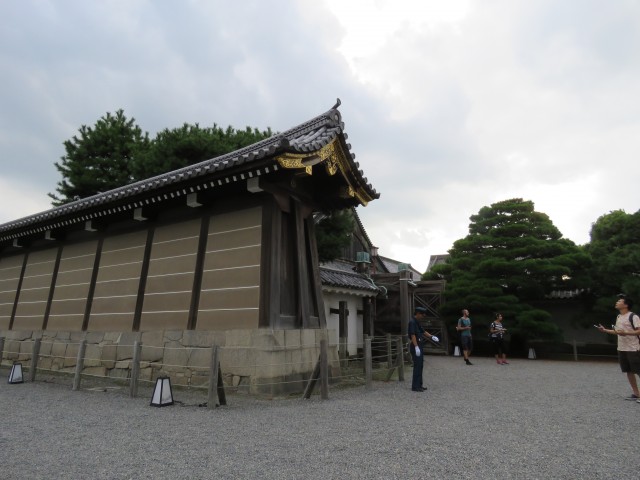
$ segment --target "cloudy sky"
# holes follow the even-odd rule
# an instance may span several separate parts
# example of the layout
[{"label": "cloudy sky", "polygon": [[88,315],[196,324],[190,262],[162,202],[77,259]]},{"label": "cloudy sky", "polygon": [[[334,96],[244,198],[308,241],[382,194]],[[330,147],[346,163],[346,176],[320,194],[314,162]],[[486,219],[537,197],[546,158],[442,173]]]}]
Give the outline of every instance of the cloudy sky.
[{"label": "cloudy sky", "polygon": [[183,0],[5,0],[0,7],[0,224],[51,208],[47,193],[54,192],[60,177],[53,164],[64,154],[63,142],[75,135],[81,125],[93,126],[100,117],[121,108],[149,135],[187,123],[285,130],[328,110],[339,96],[345,128],[357,160],[381,198],[358,210],[366,229],[382,255],[406,262],[423,271],[431,254],[446,253],[454,241],[468,234],[469,217],[485,205],[517,196],[534,201],[537,210],[546,213],[566,237],[581,245],[588,242],[591,223],[612,210],[638,211],[640,203],[640,0],[388,0]]}]

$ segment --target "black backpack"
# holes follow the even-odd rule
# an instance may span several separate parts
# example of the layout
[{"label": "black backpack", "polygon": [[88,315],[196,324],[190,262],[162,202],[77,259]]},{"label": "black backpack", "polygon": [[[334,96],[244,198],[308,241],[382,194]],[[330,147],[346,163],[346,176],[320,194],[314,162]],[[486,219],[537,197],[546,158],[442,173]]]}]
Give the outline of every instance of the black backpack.
[{"label": "black backpack", "polygon": [[[630,312],[629,319],[631,325],[634,330],[636,330],[638,327],[635,326],[634,321],[634,317],[638,317],[639,316],[632,312]],[[640,343],[640,335],[637,337]]]}]

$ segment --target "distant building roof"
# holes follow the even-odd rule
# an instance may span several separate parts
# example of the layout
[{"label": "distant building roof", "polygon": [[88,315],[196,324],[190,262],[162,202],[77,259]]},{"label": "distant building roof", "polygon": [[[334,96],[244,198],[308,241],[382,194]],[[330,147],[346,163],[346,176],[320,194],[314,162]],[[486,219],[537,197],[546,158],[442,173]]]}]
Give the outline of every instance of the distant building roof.
[{"label": "distant building roof", "polygon": [[389,273],[396,273],[400,271],[400,265],[406,265],[411,273],[411,279],[418,282],[422,277],[422,273],[417,270],[410,265],[396,260],[391,259],[387,257],[379,256],[380,259],[387,269]]},{"label": "distant building roof", "polygon": [[355,263],[344,260],[334,260],[320,264],[320,271],[321,281],[324,289],[350,290],[353,291],[355,290],[376,294],[379,290],[377,286],[365,275],[355,271]]},{"label": "distant building roof", "polygon": [[430,256],[429,263],[427,267],[427,271],[430,271],[433,266],[440,264],[444,264],[449,257],[449,254],[440,254],[436,255],[432,255]]}]

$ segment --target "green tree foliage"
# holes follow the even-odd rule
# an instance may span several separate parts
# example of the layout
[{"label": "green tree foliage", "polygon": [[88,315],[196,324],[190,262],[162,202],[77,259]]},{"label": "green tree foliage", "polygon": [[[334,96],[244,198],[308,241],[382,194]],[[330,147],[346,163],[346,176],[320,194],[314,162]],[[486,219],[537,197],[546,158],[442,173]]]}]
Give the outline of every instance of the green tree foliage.
[{"label": "green tree foliage", "polygon": [[166,129],[158,133],[151,143],[148,149],[136,157],[133,167],[133,175],[136,180],[145,179],[223,155],[260,141],[271,136],[273,132],[269,129],[261,131],[247,127],[243,130],[236,130],[230,126],[225,130],[215,125],[209,128],[203,128],[198,125],[184,124],[181,128]]},{"label": "green tree foliage", "polygon": [[94,127],[81,126],[78,135],[64,142],[66,154],[55,165],[62,176],[57,188],[57,195],[49,193],[55,206],[123,186],[132,182],[145,179],[184,167],[237,150],[269,137],[274,133],[269,129],[262,131],[247,127],[243,130],[236,130],[230,126],[225,129],[215,126],[208,128],[185,124],[179,128],[162,130],[152,139],[137,126],[134,119],[127,119],[122,109],[113,114],[108,113],[99,119]]},{"label": "green tree foliage", "polygon": [[517,198],[499,202],[483,208],[477,214],[470,217],[469,235],[453,244],[447,263],[434,267],[427,278],[443,278],[447,280],[446,301],[441,312],[451,323],[455,323],[462,308],[469,308],[476,324],[490,324],[495,312],[502,312],[512,334],[512,344],[515,339],[522,341],[539,338],[552,339],[559,337],[559,329],[550,321],[550,315],[545,311],[537,309],[530,305],[555,289],[573,288],[584,280],[590,257],[570,240],[565,239],[546,214],[535,211],[533,202]]},{"label": "green tree foliage", "polygon": [[57,194],[48,193],[55,207],[77,199],[84,198],[125,185],[133,181],[132,166],[134,157],[140,152],[146,150],[149,144],[148,134],[143,132],[135,123],[134,119],[127,119],[121,108],[113,115],[109,113],[99,119],[94,127],[81,126],[79,130],[79,134],[64,142],[65,154],[55,165],[62,177],[56,188]]},{"label": "green tree foliage", "polygon": [[593,279],[592,290],[594,302],[594,314],[601,322],[603,317],[614,315],[613,307],[616,294],[624,293],[635,300],[635,310],[640,304],[640,210],[633,214],[628,214],[621,210],[616,210],[599,217],[592,226],[590,234],[590,243],[586,245],[586,250],[591,256],[593,262],[591,273]]},{"label": "green tree foliage", "polygon": [[336,211],[323,217],[316,225],[315,229],[318,249],[319,261],[324,262],[329,261],[342,256],[344,249],[350,245],[351,237],[354,227],[354,219],[350,209]]}]

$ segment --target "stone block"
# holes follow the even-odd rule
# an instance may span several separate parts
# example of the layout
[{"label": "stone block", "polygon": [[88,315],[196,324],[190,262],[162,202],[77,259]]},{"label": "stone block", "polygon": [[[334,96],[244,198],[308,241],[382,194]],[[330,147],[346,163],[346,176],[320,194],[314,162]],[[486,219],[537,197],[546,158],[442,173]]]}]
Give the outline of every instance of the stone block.
[{"label": "stone block", "polygon": [[106,377],[107,375],[107,370],[105,367],[101,366],[90,366],[92,367],[87,367],[83,369],[82,373],[88,375],[96,376],[101,377]]},{"label": "stone block", "polygon": [[54,357],[59,358],[64,357],[66,353],[67,343],[58,341],[54,343],[53,343],[51,347],[51,355]]},{"label": "stone block", "polygon": [[141,350],[141,361],[146,362],[161,362],[163,358],[164,354],[164,346],[148,345],[143,343]]},{"label": "stone block", "polygon": [[318,345],[316,341],[316,333],[319,331],[316,329],[305,329],[300,331],[301,333],[301,342],[302,346],[307,347],[312,347]]},{"label": "stone block", "polygon": [[193,330],[189,331],[183,331],[182,343],[184,346],[193,347],[209,347],[214,344],[215,336],[215,332],[204,331]]},{"label": "stone block", "polygon": [[101,357],[103,348],[95,344],[87,344],[85,352],[84,365],[86,367],[95,367],[102,366],[102,361]]},{"label": "stone block", "polygon": [[184,331],[181,330],[177,331],[164,331],[164,336],[165,342],[180,342],[183,336],[183,332]]},{"label": "stone block", "polygon": [[108,371],[108,377],[116,379],[126,379],[130,377],[130,370],[128,369],[122,369],[114,368],[109,370]]},{"label": "stone block", "polygon": [[320,347],[308,347],[300,350],[301,354],[301,362],[305,365],[310,366],[311,369],[315,368],[315,366],[319,358],[320,352]]},{"label": "stone block", "polygon": [[40,347],[40,351],[39,353],[41,357],[49,357],[51,354],[53,343],[51,338],[47,337],[42,339]]},{"label": "stone block", "polygon": [[115,364],[117,347],[116,345],[109,344],[102,346],[102,359],[104,366],[108,369],[113,368]]},{"label": "stone block", "polygon": [[146,346],[153,346],[160,347],[164,346],[164,335],[162,331],[151,331],[147,332],[141,332],[141,343]]},{"label": "stone block", "polygon": [[50,370],[52,366],[53,360],[51,357],[44,357],[39,359],[38,366],[39,369],[48,370]]},{"label": "stone block", "polygon": [[4,355],[7,359],[13,360],[17,359],[20,351],[20,342],[16,340],[5,340]]},{"label": "stone block", "polygon": [[251,336],[251,330],[227,330],[225,337],[225,346],[230,347],[244,347],[251,346],[252,337]]},{"label": "stone block", "polygon": [[104,341],[105,333],[103,332],[86,332],[86,340],[88,344],[98,344],[103,342]]},{"label": "stone block", "polygon": [[79,343],[83,341],[86,337],[86,333],[81,331],[75,331],[73,332],[69,332],[69,341],[75,343]]},{"label": "stone block", "polygon": [[205,376],[199,375],[194,372],[190,378],[189,382],[190,386],[195,387],[203,387],[208,385],[208,376]]},{"label": "stone block", "polygon": [[[289,365],[285,366],[288,368],[283,368],[280,373],[283,374],[300,373],[309,370],[309,364],[308,359],[304,359],[303,350],[296,350],[298,349],[288,351],[288,361]],[[315,364],[310,367],[313,369]]]},{"label": "stone block", "polygon": [[197,368],[199,370],[207,370],[210,368],[212,352],[211,354],[211,348],[195,348],[191,350],[188,362],[188,366]]},{"label": "stone block", "polygon": [[248,376],[252,375],[255,369],[255,358],[254,351],[250,349],[245,349],[225,348],[221,350],[220,361],[222,372],[243,376]]},{"label": "stone block", "polygon": [[292,347],[299,347],[301,344],[301,335],[300,330],[284,330],[284,340],[285,338],[284,344],[287,348]]},{"label": "stone block", "polygon": [[139,332],[123,332],[120,336],[118,343],[116,355],[116,360],[120,360],[131,359],[133,356],[133,349],[135,342],[139,340]]},{"label": "stone block", "polygon": [[7,333],[7,338],[12,340],[23,341],[31,339],[33,335],[33,331],[16,331],[12,330]]},{"label": "stone block", "polygon": [[266,329],[259,329],[251,331],[251,345],[258,348],[272,348],[280,345],[277,344],[275,337],[270,330]]},{"label": "stone block", "polygon": [[70,332],[66,331],[60,331],[56,333],[55,338],[60,341],[68,342],[70,339]]},{"label": "stone block", "polygon": [[170,366],[173,370],[178,366],[182,366],[187,365],[188,358],[188,354],[186,349],[180,343],[176,342],[167,342],[165,345],[163,363],[165,368]]},{"label": "stone block", "polygon": [[30,355],[32,355],[31,354],[33,350],[33,344],[35,344],[31,341],[21,341],[19,345],[19,352],[21,356],[25,354]]},{"label": "stone block", "polygon": [[103,341],[109,343],[114,343],[114,344],[119,342],[120,334],[119,332],[105,332]]},{"label": "stone block", "polygon": [[79,349],[79,344],[73,343],[69,343],[67,347],[63,364],[64,367],[71,367],[76,365],[77,361],[77,357]]},{"label": "stone block", "polygon": [[148,368],[142,368],[140,369],[139,380],[144,381],[149,381],[153,378],[154,370],[155,369],[151,368],[147,367]]},{"label": "stone block", "polygon": [[131,361],[129,360],[123,360],[119,361],[117,361],[116,360],[114,369],[130,369],[131,367]]}]

